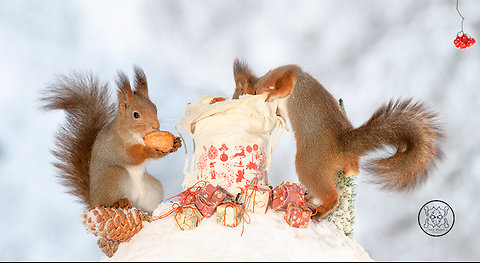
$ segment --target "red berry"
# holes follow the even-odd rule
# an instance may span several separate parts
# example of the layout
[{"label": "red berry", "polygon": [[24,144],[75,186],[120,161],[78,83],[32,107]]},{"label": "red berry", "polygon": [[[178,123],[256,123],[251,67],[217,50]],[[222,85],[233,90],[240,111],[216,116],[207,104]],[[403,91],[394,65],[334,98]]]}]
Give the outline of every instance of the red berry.
[{"label": "red berry", "polygon": [[475,45],[475,39],[470,37],[470,36],[462,32],[459,32],[453,42],[454,42],[454,44],[457,48],[464,49],[473,45],[474,43]]}]

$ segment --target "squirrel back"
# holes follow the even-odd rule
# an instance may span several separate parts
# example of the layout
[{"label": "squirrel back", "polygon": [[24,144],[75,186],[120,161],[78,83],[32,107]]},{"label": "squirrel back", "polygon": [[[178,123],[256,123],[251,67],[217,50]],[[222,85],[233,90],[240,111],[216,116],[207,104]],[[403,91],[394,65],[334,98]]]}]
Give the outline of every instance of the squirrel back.
[{"label": "squirrel back", "polygon": [[55,82],[47,87],[41,100],[44,102],[43,108],[47,110],[64,110],[66,114],[66,123],[59,130],[56,136],[56,147],[52,152],[58,161],[53,164],[61,171],[59,177],[64,185],[68,188],[70,193],[79,198],[82,203],[88,204],[90,187],[89,166],[92,149],[97,135],[102,128],[113,119],[115,109],[115,105],[110,102],[108,90],[106,85],[100,85],[98,79],[90,74],[86,75],[75,74],[71,76],[62,76]]},{"label": "squirrel back", "polygon": [[234,74],[236,82],[235,98],[243,94],[268,94],[267,100],[285,97],[287,113],[295,136],[297,147],[295,165],[300,182],[305,185],[314,196],[321,200],[322,204],[318,208],[318,217],[325,216],[338,205],[338,194],[335,187],[334,176],[341,169],[347,177],[357,175],[359,171],[359,159],[370,152],[390,147],[396,151],[391,156],[381,159],[375,159],[368,161],[364,168],[369,172],[376,175],[372,181],[380,184],[385,188],[400,191],[413,189],[417,185],[425,181],[430,170],[443,155],[440,144],[444,135],[438,121],[438,115],[432,111],[424,104],[410,99],[391,101],[380,107],[366,123],[355,129],[333,96],[315,79],[296,65],[281,66],[268,72],[259,78],[254,75],[245,63],[241,63],[236,59],[234,63]]}]

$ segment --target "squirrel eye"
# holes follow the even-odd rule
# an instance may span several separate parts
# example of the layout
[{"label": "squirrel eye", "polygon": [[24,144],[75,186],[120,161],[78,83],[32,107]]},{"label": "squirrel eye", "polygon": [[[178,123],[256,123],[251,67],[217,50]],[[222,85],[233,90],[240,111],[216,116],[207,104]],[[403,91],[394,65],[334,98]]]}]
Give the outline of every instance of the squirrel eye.
[{"label": "squirrel eye", "polygon": [[136,119],[140,118],[140,114],[138,112],[134,112],[133,115],[135,119]]}]

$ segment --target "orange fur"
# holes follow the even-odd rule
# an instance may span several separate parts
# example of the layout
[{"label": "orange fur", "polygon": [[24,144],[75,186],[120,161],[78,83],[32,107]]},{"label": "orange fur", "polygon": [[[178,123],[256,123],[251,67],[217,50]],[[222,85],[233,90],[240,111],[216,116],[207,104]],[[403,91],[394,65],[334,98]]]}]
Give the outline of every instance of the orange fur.
[{"label": "orange fur", "polygon": [[298,77],[298,67],[293,65],[288,65],[279,68],[275,70],[271,71],[266,74],[255,83],[254,88],[254,94],[268,94],[267,100],[288,96],[291,92],[294,85]]},{"label": "orange fur", "polygon": [[147,159],[152,157],[152,156],[148,151],[149,148],[143,145],[137,144],[133,145],[128,148],[128,155],[130,159],[129,162],[132,165],[138,165],[142,163]]},{"label": "orange fur", "polygon": [[[437,120],[437,114],[432,112],[422,103],[413,103],[411,99],[391,101],[378,109],[367,122],[358,128],[354,128],[341,109],[338,103],[328,91],[311,76],[296,65],[282,66],[268,72],[263,77],[250,76],[251,72],[246,63],[241,63],[236,59],[234,63],[234,76],[237,83],[248,83],[243,89],[236,88],[234,99],[243,94],[269,94],[268,99],[287,97],[286,107],[297,144],[295,164],[300,182],[306,186],[313,195],[323,202],[318,208],[317,217],[324,217],[338,205],[338,194],[335,188],[334,177],[338,170],[344,171],[346,176],[353,176],[359,173],[359,159],[367,153],[390,145],[398,150],[392,157],[370,161],[365,170],[377,175],[377,182],[387,188],[401,191],[412,189],[418,184],[426,180],[428,173],[442,155],[440,144],[444,134]],[[238,90],[247,91],[252,93],[242,93]]]},{"label": "orange fur", "polygon": [[53,152],[59,161],[54,165],[60,169],[60,176],[71,193],[79,197],[83,203],[89,207],[93,207],[97,205],[109,206],[121,198],[128,198],[133,205],[148,212],[152,212],[156,206],[163,199],[163,187],[160,181],[146,172],[142,164],[149,158],[160,158],[169,153],[176,151],[181,145],[180,137],[176,137],[173,148],[165,153],[143,145],[142,138],[148,132],[159,129],[160,125],[157,116],[157,108],[148,95],[148,87],[144,71],[135,66],[135,90],[131,88],[128,78],[124,73],[119,72],[117,83],[118,89],[117,94],[118,104],[116,113],[114,104],[108,101],[108,91],[106,85],[99,86],[97,80],[91,76],[76,75],[62,78],[48,88],[43,99],[46,109],[64,109],[67,115],[67,124],[61,128],[56,143],[58,148]]}]

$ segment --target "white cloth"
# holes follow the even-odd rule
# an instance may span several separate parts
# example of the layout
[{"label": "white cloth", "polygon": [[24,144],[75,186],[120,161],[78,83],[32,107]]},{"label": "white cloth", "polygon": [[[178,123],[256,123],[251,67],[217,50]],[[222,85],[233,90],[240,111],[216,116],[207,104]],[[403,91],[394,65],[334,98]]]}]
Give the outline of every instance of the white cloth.
[{"label": "white cloth", "polygon": [[176,124],[183,126],[186,132],[192,136],[193,142],[193,150],[190,171],[188,171],[188,153],[186,147],[185,174],[184,187],[191,186],[200,180],[205,180],[216,186],[220,186],[233,195],[237,194],[247,185],[253,184],[258,185],[269,185],[267,174],[270,167],[271,153],[276,142],[286,127],[285,119],[277,115],[277,111],[279,104],[278,100],[265,102],[267,95],[247,95],[235,100],[228,100],[211,104],[212,96],[206,96],[194,103],[187,105],[184,117]]}]

